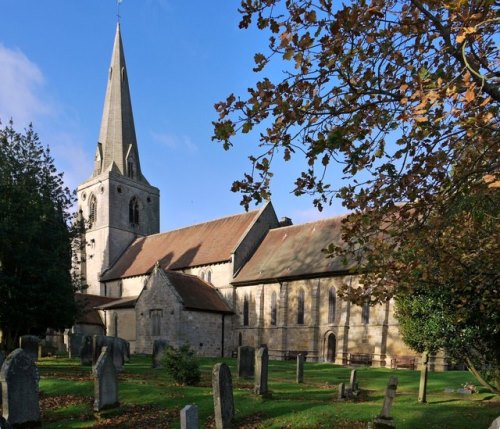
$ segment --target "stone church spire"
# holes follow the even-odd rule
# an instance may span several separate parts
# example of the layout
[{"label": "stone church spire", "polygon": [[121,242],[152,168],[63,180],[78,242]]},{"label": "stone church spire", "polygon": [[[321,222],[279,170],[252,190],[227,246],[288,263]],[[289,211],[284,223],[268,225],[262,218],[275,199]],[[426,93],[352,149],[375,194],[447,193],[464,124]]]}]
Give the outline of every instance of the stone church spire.
[{"label": "stone church spire", "polygon": [[94,177],[106,171],[112,171],[136,180],[147,183],[141,172],[129,87],[128,82],[128,77],[119,23],[117,24],[105,98],[103,113],[93,173]]}]

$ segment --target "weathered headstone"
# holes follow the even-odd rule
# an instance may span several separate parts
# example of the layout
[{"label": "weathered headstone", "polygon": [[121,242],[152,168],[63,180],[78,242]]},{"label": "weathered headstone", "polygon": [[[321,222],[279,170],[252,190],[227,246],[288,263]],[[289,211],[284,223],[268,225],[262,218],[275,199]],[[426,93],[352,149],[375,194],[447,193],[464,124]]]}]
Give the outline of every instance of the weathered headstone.
[{"label": "weathered headstone", "polygon": [[165,340],[154,340],[153,345],[152,364],[152,368],[161,368],[161,361],[163,357],[165,351],[168,347],[168,342]]},{"label": "weathered headstone", "polygon": [[232,382],[231,374],[227,365],[223,363],[219,363],[214,366],[212,374],[212,379],[215,419],[215,425],[217,429],[231,429],[232,427],[234,416],[234,406]]},{"label": "weathered headstone", "polygon": [[116,407],[119,403],[118,398],[118,389],[117,372],[112,359],[106,347],[103,347],[101,354],[93,370],[95,399],[94,404],[94,410],[99,411],[103,409]]},{"label": "weathered headstone", "polygon": [[255,358],[255,383],[254,392],[258,395],[266,395],[268,392],[268,364],[269,360],[267,347],[260,347],[257,351]]},{"label": "weathered headstone", "polygon": [[500,416],[496,418],[489,427],[488,429],[500,429]]},{"label": "weathered headstone", "polygon": [[92,336],[84,336],[82,342],[80,353],[81,364],[82,366],[87,365],[92,365],[93,347],[93,341]]},{"label": "weathered headstone", "polygon": [[383,406],[380,415],[375,418],[374,423],[374,429],[378,429],[395,428],[395,424],[391,415],[391,410],[393,401],[396,395],[397,386],[398,380],[396,376],[391,376],[388,383],[385,394]]},{"label": "weathered headstone", "polygon": [[180,411],[180,425],[181,429],[199,429],[198,414],[198,409],[196,405],[187,405]]},{"label": "weathered headstone", "polygon": [[421,370],[420,377],[419,389],[418,402],[426,403],[427,380],[428,376],[428,368],[429,354],[426,350],[422,354]]},{"label": "weathered headstone", "polygon": [[298,354],[297,357],[296,376],[296,382],[299,383],[303,383],[304,379],[304,355],[302,354]]},{"label": "weathered headstone", "polygon": [[25,351],[35,362],[38,358],[39,349],[39,345],[40,341],[38,337],[33,335],[25,335],[20,337],[19,342],[19,347]]},{"label": "weathered headstone", "polygon": [[241,378],[250,378],[254,377],[255,369],[254,367],[255,363],[255,349],[250,346],[239,346],[238,349],[237,367],[238,377]]},{"label": "weathered headstone", "polygon": [[11,353],[5,360],[0,371],[0,382],[2,389],[2,413],[4,418],[12,425],[23,425],[23,427],[40,427],[40,421],[39,394],[38,387],[39,377],[37,368],[34,361],[29,354],[19,347]]},{"label": "weathered headstone", "polygon": [[345,384],[344,383],[340,383],[338,387],[338,398],[339,400],[343,400],[346,399],[345,386]]},{"label": "weathered headstone", "polygon": [[79,333],[69,333],[68,336],[68,349],[69,357],[71,358],[80,357],[81,350],[83,341],[83,335]]},{"label": "weathered headstone", "polygon": [[354,369],[351,371],[350,382],[350,389],[353,393],[358,391],[357,373],[356,369]]},{"label": "weathered headstone", "polygon": [[103,347],[107,347],[108,353],[112,359],[114,364],[116,368],[119,372],[123,370],[123,366],[127,354],[127,350],[126,341],[118,337],[114,337],[101,335],[94,335],[92,338],[92,362],[94,366],[101,353]]}]

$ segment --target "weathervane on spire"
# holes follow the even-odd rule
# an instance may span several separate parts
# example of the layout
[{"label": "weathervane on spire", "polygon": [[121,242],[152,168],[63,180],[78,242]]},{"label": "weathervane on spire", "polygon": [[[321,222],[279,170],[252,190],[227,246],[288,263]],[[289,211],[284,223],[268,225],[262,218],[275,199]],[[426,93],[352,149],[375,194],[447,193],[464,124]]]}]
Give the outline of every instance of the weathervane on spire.
[{"label": "weathervane on spire", "polygon": [[120,4],[121,4],[123,0],[116,0],[117,8],[117,21],[119,24],[120,20]]}]

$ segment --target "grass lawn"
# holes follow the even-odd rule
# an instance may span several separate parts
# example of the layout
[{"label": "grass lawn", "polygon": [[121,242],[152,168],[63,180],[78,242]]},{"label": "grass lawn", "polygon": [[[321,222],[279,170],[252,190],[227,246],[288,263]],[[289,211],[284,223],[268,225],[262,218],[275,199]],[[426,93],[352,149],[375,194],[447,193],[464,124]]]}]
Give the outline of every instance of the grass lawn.
[{"label": "grass lawn", "polygon": [[120,408],[99,413],[92,412],[94,383],[89,367],[80,367],[79,361],[62,358],[47,358],[39,360],[41,401],[44,428],[175,428],[179,427],[179,411],[184,405],[193,403],[198,405],[201,427],[213,428],[213,403],[211,393],[211,372],[213,365],[221,360],[228,364],[232,372],[236,413],[235,427],[288,429],[297,428],[364,428],[381,410],[385,387],[391,374],[397,375],[399,382],[392,413],[398,429],[487,429],[493,420],[500,415],[500,396],[491,394],[482,388],[478,394],[466,395],[444,392],[445,388],[459,388],[466,382],[477,384],[468,372],[429,373],[428,404],[419,404],[417,400],[419,371],[358,368],[359,385],[363,392],[358,401],[337,401],[337,384],[349,381],[350,369],[330,364],[305,362],[304,384],[295,384],[295,362],[271,361],[269,369],[269,387],[272,397],[263,399],[253,395],[253,381],[239,380],[235,377],[236,359],[201,359],[202,381],[198,387],[178,387],[162,369],[152,370],[150,357],[134,356],[119,378]]}]

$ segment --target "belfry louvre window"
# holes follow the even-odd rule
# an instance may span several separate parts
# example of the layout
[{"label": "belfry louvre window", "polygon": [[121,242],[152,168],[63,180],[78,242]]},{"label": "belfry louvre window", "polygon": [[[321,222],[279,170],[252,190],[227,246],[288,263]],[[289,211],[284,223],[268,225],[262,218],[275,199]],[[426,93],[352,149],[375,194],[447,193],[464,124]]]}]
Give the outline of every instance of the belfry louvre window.
[{"label": "belfry louvre window", "polygon": [[336,290],[333,288],[329,290],[329,300],[328,319],[328,323],[332,325],[335,321],[336,311]]},{"label": "belfry louvre window", "polygon": [[89,221],[90,225],[94,224],[96,220],[97,214],[97,201],[95,195],[91,195],[90,199],[89,200]]},{"label": "belfry louvre window", "polygon": [[154,336],[160,336],[161,334],[161,326],[162,310],[158,309],[156,310],[150,310],[151,330],[151,335]]},{"label": "belfry louvre window", "polygon": [[134,197],[130,200],[129,205],[129,221],[131,225],[138,225],[139,223],[139,205],[138,201],[136,197]]},{"label": "belfry louvre window", "polygon": [[301,289],[298,294],[297,309],[297,324],[304,324],[304,291],[305,290]]}]

